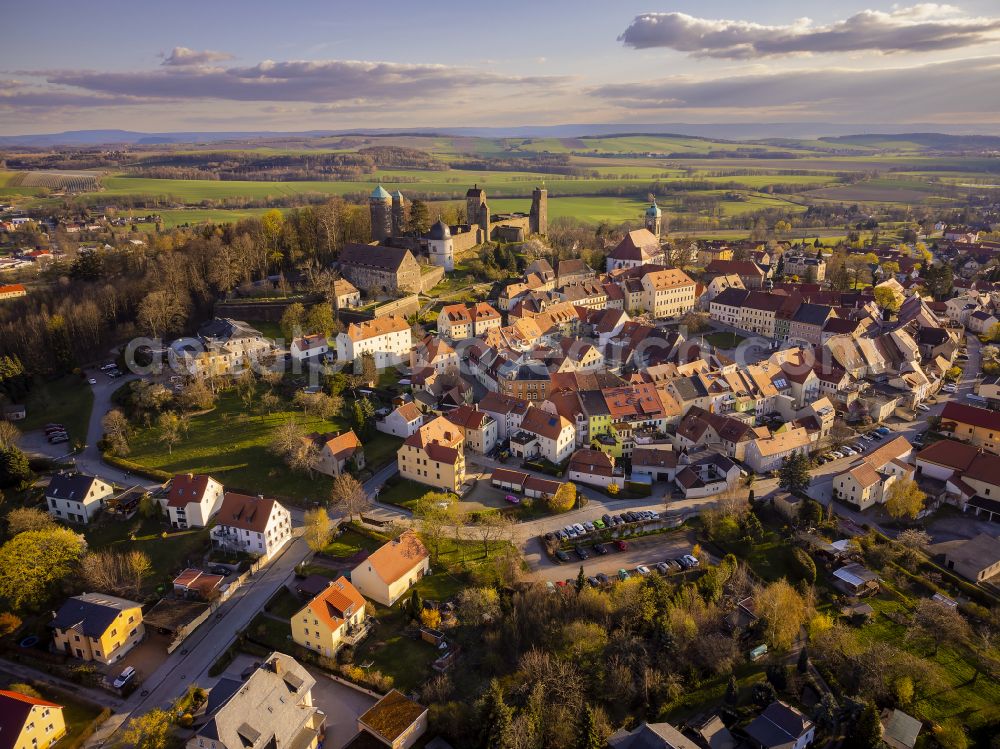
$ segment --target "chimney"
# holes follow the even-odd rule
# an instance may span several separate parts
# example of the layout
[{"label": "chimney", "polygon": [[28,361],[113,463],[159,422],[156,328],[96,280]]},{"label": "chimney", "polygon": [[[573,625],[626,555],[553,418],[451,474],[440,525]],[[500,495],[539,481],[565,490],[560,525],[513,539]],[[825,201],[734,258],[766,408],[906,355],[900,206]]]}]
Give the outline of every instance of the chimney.
[{"label": "chimney", "polygon": [[283,665],[279,656],[274,656],[271,662],[272,671],[276,674],[280,675],[283,670]]}]

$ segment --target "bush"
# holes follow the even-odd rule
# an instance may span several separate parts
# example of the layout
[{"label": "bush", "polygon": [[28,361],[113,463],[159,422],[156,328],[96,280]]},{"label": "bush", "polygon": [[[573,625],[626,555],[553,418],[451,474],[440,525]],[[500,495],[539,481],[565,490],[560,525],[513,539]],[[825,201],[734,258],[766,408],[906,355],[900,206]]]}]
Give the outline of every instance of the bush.
[{"label": "bush", "polygon": [[172,478],[173,474],[157,469],[149,468],[124,458],[112,455],[104,452],[103,457],[104,462],[133,474],[153,480],[158,481],[166,481]]},{"label": "bush", "polygon": [[799,580],[803,581],[811,585],[815,584],[817,576],[817,569],[814,560],[801,548],[797,547],[793,549],[791,562],[795,573]]}]

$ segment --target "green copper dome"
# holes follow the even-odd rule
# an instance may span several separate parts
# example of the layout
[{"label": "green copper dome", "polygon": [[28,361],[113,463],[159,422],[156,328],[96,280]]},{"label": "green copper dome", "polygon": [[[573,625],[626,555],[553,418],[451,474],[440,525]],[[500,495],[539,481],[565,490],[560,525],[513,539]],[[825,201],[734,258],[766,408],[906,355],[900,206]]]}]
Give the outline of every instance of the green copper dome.
[{"label": "green copper dome", "polygon": [[652,204],[647,208],[646,213],[647,216],[661,216],[661,210],[658,206],[654,200]]},{"label": "green copper dome", "polygon": [[387,200],[391,198],[390,194],[379,184],[372,193],[371,196],[372,199]]}]

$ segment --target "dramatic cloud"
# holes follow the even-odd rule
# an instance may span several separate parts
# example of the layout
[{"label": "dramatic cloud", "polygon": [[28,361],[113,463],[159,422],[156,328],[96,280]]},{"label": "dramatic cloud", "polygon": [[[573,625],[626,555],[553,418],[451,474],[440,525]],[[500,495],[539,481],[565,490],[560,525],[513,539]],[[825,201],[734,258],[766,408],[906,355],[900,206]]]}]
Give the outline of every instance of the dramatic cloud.
[{"label": "dramatic cloud", "polygon": [[233,59],[233,56],[228,53],[210,50],[193,50],[186,47],[178,46],[173,48],[170,54],[166,55],[162,65],[167,66],[196,66]]},{"label": "dramatic cloud", "polygon": [[921,4],[887,12],[866,10],[830,25],[815,25],[807,17],[786,25],[763,25],[747,21],[697,18],[683,13],[647,13],[636,17],[619,38],[625,45],[635,48],[668,48],[702,57],[747,59],[796,54],[838,53],[864,51],[883,53],[917,52],[960,48],[1000,39],[1000,18],[975,18],[964,15],[959,9],[948,5]]},{"label": "dramatic cloud", "polygon": [[831,119],[856,118],[870,112],[895,121],[927,115],[928,111],[950,115],[958,113],[1000,113],[1000,57],[987,57],[907,68],[852,70],[833,69],[792,71],[785,73],[729,77],[701,81],[677,77],[642,83],[606,85],[589,90],[591,95],[630,109],[693,110],[718,113],[726,111],[743,112],[748,119],[759,119],[766,111],[826,116]]},{"label": "dramatic cloud", "polygon": [[325,104],[344,102],[398,102],[438,97],[490,85],[546,86],[558,84],[563,79],[542,76],[520,77],[442,65],[333,60],[329,61],[265,61],[250,67],[219,68],[188,64],[169,66],[150,71],[119,73],[88,71],[53,71],[41,73],[50,84],[73,87],[107,95],[167,99],[209,99],[239,101],[302,102]]}]

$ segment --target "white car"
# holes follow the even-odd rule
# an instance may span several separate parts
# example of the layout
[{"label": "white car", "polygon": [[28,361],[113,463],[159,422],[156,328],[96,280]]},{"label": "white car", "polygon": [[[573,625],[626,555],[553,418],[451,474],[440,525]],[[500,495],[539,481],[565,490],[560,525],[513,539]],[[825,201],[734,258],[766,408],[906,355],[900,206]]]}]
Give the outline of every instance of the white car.
[{"label": "white car", "polygon": [[697,558],[692,555],[688,554],[683,556],[683,559],[687,562],[690,567],[694,567],[698,566],[700,562]]},{"label": "white car", "polygon": [[849,447],[842,447],[841,450],[846,456],[853,456],[857,454],[856,451]]},{"label": "white car", "polygon": [[922,404],[917,404],[917,409],[923,412],[929,412],[930,408],[926,405],[921,403]]},{"label": "white car", "polygon": [[97,380],[94,378],[89,378],[87,383],[93,386],[93,385],[97,385]]},{"label": "white car", "polygon": [[830,454],[835,460],[838,459],[845,457],[844,453],[843,453],[839,451],[835,451]]},{"label": "white car", "polygon": [[649,568],[643,565],[641,565],[636,568],[636,571],[639,575],[646,576],[650,574]]}]

